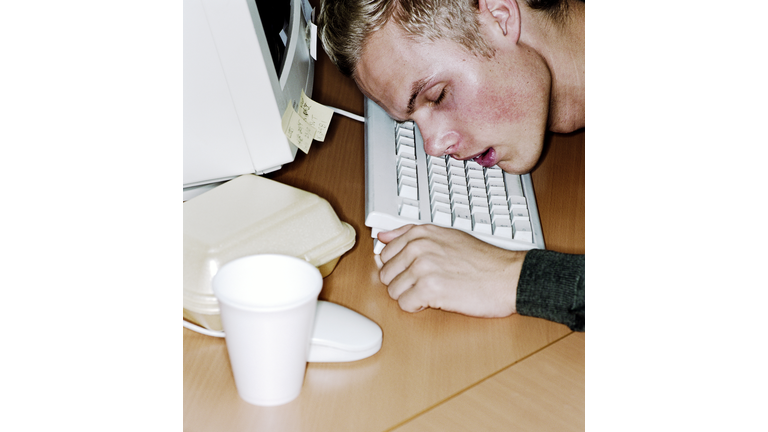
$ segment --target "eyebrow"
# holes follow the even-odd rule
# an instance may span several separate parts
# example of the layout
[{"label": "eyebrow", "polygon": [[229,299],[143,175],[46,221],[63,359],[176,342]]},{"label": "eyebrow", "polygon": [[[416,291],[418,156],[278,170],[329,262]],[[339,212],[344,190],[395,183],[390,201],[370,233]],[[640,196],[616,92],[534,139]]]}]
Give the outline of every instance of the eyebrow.
[{"label": "eyebrow", "polygon": [[413,83],[411,87],[411,95],[407,107],[406,113],[409,117],[414,112],[415,108],[415,101],[418,95],[423,89],[426,85],[430,78],[424,78],[420,80]]}]

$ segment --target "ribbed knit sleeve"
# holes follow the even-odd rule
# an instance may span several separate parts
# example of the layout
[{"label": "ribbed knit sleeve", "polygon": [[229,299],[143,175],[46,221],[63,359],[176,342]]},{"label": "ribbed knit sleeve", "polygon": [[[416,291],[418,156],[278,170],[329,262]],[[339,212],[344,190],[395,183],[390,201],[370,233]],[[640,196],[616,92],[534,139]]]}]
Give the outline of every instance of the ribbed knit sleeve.
[{"label": "ribbed knit sleeve", "polygon": [[585,256],[568,254],[545,250],[532,249],[526,254],[518,283],[516,304],[517,314],[538,317],[567,325],[571,330],[585,332]]}]

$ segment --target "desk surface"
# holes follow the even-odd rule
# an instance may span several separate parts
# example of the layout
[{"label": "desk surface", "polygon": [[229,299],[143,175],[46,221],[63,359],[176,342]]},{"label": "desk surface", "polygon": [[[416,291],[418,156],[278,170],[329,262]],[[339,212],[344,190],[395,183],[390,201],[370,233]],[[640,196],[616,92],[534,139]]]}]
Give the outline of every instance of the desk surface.
[{"label": "desk surface", "polygon": [[[379,281],[369,229],[364,226],[364,179],[363,124],[337,115],[323,143],[314,142],[308,155],[299,154],[295,162],[268,177],[314,193],[328,200],[341,220],[353,225],[357,234],[356,246],[342,257],[333,273],[326,278],[320,298],[348,307],[379,323],[384,333],[383,348],[373,357],[352,363],[309,363],[301,396],[289,404],[269,408],[253,406],[238,398],[223,339],[205,336],[184,329],[184,431],[393,431],[536,430],[584,430],[585,335],[571,332],[566,326],[535,318],[516,315],[500,319],[479,319],[433,309],[414,314],[402,312]],[[584,253],[584,132],[549,137],[542,160],[532,174],[547,249],[570,253]],[[340,76],[323,53],[316,65],[315,101],[362,114],[362,96],[351,81]]]}]

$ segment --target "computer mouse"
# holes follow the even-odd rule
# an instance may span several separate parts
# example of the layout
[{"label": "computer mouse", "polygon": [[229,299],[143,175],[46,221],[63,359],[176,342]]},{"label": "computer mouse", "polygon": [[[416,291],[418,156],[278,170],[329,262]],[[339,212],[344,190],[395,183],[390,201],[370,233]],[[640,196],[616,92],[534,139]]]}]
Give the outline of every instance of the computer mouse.
[{"label": "computer mouse", "polygon": [[360,360],[371,356],[378,352],[382,346],[383,334],[381,328],[375,323],[366,317],[345,307],[329,302],[320,300],[317,304],[313,334],[308,358],[308,362],[346,362]]}]

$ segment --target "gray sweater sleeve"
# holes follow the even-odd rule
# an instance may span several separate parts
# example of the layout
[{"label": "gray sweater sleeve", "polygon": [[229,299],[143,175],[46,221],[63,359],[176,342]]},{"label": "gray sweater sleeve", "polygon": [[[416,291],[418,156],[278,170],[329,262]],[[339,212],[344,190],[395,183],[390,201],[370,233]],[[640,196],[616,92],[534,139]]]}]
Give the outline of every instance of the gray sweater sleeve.
[{"label": "gray sweater sleeve", "polygon": [[516,304],[517,314],[538,317],[567,325],[571,330],[585,332],[585,255],[574,255],[545,250],[532,249],[526,254],[518,283]]}]

